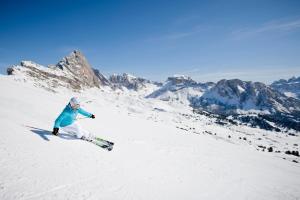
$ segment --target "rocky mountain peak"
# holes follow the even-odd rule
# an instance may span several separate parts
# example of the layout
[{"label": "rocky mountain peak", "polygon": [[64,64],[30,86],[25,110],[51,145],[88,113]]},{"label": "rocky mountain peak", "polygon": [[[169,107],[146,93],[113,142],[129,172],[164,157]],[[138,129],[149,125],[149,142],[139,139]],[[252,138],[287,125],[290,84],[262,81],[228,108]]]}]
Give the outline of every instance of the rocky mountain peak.
[{"label": "rocky mountain peak", "polygon": [[232,115],[233,118],[243,123],[253,124],[251,126],[255,127],[257,126],[264,129],[277,131],[284,127],[300,130],[300,127],[298,121],[300,117],[300,102],[298,99],[290,98],[276,90],[265,84],[260,82],[242,81],[238,79],[234,79],[230,80],[220,80],[217,84],[207,91],[200,97],[191,99],[191,105],[194,109],[204,111],[222,116],[227,116]]},{"label": "rocky mountain peak", "polygon": [[[216,85],[213,89],[214,90],[222,96],[226,96],[231,98],[235,97],[239,97],[246,89],[247,85],[247,83],[242,81],[238,79],[234,79],[230,80],[223,79],[219,81],[218,81]],[[250,84],[252,84],[248,82],[248,86]]]},{"label": "rocky mountain peak", "polygon": [[84,85],[92,87],[95,86],[95,87],[99,87],[100,83],[99,79],[96,75],[94,71],[91,67],[84,55],[79,51],[78,50],[74,50],[71,54],[65,57],[60,61],[58,62],[56,66],[60,69],[65,70],[67,70],[73,74],[77,79],[81,81]]},{"label": "rocky mountain peak", "polygon": [[205,83],[199,83],[195,81],[189,77],[184,75],[175,75],[171,77],[168,77],[167,81],[157,90],[147,96],[147,98],[157,98],[161,100],[168,101],[177,102],[188,105],[190,104],[190,100],[191,98],[195,98],[200,96],[208,89],[212,87],[212,86],[216,84],[211,82]]},{"label": "rocky mountain peak", "polygon": [[55,92],[55,88],[60,87],[70,88],[75,91],[78,91],[82,89],[94,87],[99,87],[105,85],[109,85],[109,81],[97,70],[92,68],[83,54],[79,51],[75,50],[65,57],[55,65],[50,65],[47,67],[43,66],[31,61],[21,61],[21,63],[7,68],[7,75],[15,75],[14,77],[18,79],[25,79],[33,81],[35,85],[46,89]]},{"label": "rocky mountain peak", "polygon": [[287,80],[283,79],[277,80],[279,81],[274,81],[271,85],[271,87],[286,95],[286,96],[295,98],[300,99],[300,77],[296,78],[297,77],[293,77]]},{"label": "rocky mountain peak", "polygon": [[93,67],[93,70],[96,76],[99,80],[100,81],[100,85],[106,86],[110,86],[111,84],[107,78],[102,74],[100,72],[98,69],[94,69]]},{"label": "rocky mountain peak", "polygon": [[300,75],[299,77],[295,77],[295,76],[287,80],[285,79],[281,79],[277,81],[275,81],[271,84],[274,85],[289,84],[291,84],[300,83]]},{"label": "rocky mountain peak", "polygon": [[175,75],[171,77],[168,77],[167,82],[171,82],[169,83],[176,85],[181,84],[185,85],[189,84],[189,85],[193,84],[197,84],[196,81],[192,80],[190,77],[183,75]]},{"label": "rocky mountain peak", "polygon": [[126,73],[124,73],[121,75],[114,74],[109,77],[109,80],[114,86],[119,88],[124,87],[128,89],[132,89],[137,91],[138,90],[146,87],[146,83],[147,84],[152,82],[148,80],[143,78],[137,77],[134,76]]},{"label": "rocky mountain peak", "polygon": [[[239,109],[248,110],[263,110],[268,111],[272,113],[275,112],[292,113],[296,110],[300,109],[299,101],[296,101],[287,97],[279,92],[264,84],[265,83],[246,81],[242,81],[238,79],[233,79],[231,80],[222,80],[218,82],[215,86],[205,92],[196,102],[194,100],[194,106],[200,106],[206,108],[210,111],[214,108],[214,112],[218,112],[222,113],[227,112],[235,112]],[[293,107],[293,109],[289,108]]]}]

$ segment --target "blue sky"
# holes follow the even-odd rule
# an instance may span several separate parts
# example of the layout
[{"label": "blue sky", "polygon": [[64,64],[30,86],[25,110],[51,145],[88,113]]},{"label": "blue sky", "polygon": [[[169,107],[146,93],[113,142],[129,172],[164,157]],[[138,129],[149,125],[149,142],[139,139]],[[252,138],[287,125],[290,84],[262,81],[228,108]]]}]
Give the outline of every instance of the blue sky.
[{"label": "blue sky", "polygon": [[78,49],[83,52],[93,67],[98,69],[106,75],[125,72],[154,80],[162,81],[175,74],[181,74],[188,75],[198,81],[217,81],[222,78],[239,78],[243,80],[254,80],[268,83],[280,78],[288,78],[292,76],[300,76],[300,0],[241,0],[237,1],[225,0],[221,1],[159,0],[149,0],[129,1],[123,0],[91,1],[57,1],[53,0],[27,1],[1,1],[0,8],[0,67],[3,74],[6,66],[18,63],[22,60],[32,60],[42,65],[54,64],[74,49]]}]

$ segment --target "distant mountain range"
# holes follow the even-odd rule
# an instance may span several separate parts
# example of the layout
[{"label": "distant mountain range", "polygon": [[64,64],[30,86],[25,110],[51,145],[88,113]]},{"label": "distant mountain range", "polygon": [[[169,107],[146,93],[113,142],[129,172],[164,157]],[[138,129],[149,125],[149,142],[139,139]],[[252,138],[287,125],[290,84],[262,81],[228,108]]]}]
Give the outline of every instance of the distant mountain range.
[{"label": "distant mountain range", "polygon": [[27,81],[32,81],[35,85],[56,93],[56,88],[62,87],[70,89],[78,92],[82,90],[95,87],[100,88],[105,87],[113,90],[130,91],[134,91],[143,95],[147,98],[154,98],[173,103],[177,103],[192,107],[196,112],[200,113],[204,112],[216,116],[220,116],[220,119],[225,119],[229,117],[244,123],[249,123],[253,126],[273,130],[283,130],[288,127],[300,131],[300,77],[287,80],[282,79],[269,85],[259,82],[242,81],[238,79],[226,80],[221,80],[216,83],[211,82],[203,83],[196,82],[189,77],[181,75],[170,77],[163,83],[159,83],[125,73],[121,75],[114,74],[107,78],[97,69],[92,68],[83,54],[78,51],[73,51],[71,54],[65,57],[55,65],[50,65],[46,67],[30,61],[23,61],[18,65],[11,66],[7,70],[8,75],[14,75],[15,79]]},{"label": "distant mountain range", "polygon": [[242,81],[238,79],[234,79],[232,80],[220,80],[215,86],[208,90],[200,97],[196,97],[191,100],[191,105],[196,109],[223,116],[232,118],[240,121],[246,124],[250,123],[253,128],[257,126],[264,129],[280,131],[283,128],[292,128],[299,131],[300,129],[300,100],[295,98],[289,97],[271,87],[259,82]]},{"label": "distant mountain range", "polygon": [[271,86],[273,88],[279,91],[289,97],[292,97],[300,99],[300,77],[296,78],[297,77],[293,77],[287,80],[281,79],[272,83]]},{"label": "distant mountain range", "polygon": [[181,75],[176,75],[178,76],[168,77],[167,81],[157,90],[145,97],[148,98],[157,98],[161,100],[168,101],[176,101],[180,103],[189,105],[190,104],[190,100],[195,97],[199,97],[206,91],[215,85],[216,84],[212,82],[204,83],[198,83],[189,77]]},{"label": "distant mountain range", "polygon": [[162,84],[157,82],[151,81],[144,78],[136,77],[132,75],[125,73],[124,73],[121,75],[114,74],[109,77],[109,80],[111,84],[114,88],[118,88],[121,89],[125,87],[126,88],[130,90],[134,90],[137,91],[141,89],[145,88],[150,84],[158,86],[161,86]]},{"label": "distant mountain range", "polygon": [[195,107],[201,107],[206,109],[212,112],[223,114],[229,114],[238,112],[238,110],[251,111],[266,111],[269,113],[281,112],[284,113],[293,113],[299,110],[300,108],[299,100],[292,98],[288,97],[276,90],[271,87],[259,82],[242,81],[238,79],[234,79],[230,80],[221,80],[214,86],[210,89],[205,92],[201,97],[192,99],[192,102]]}]

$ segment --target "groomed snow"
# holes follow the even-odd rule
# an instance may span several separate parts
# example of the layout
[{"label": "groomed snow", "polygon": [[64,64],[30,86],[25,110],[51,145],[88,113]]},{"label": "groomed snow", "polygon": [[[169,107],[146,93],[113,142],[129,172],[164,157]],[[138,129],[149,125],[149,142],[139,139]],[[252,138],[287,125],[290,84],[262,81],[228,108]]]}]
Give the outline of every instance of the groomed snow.
[{"label": "groomed snow", "polygon": [[[228,134],[238,134],[243,131],[253,138],[268,133],[257,129],[224,127],[213,125],[205,116],[199,116],[200,121],[192,121],[177,113],[192,113],[179,105],[175,106],[155,99],[145,99],[134,96],[119,94],[109,91],[103,91],[95,89],[76,94],[63,90],[59,93],[52,93],[36,87],[30,83],[18,82],[7,76],[0,76],[0,117],[1,121],[0,132],[1,136],[0,145],[0,199],[97,199],[114,200],[153,199],[157,200],[173,199],[227,199],[236,200],[247,199],[300,199],[300,164],[282,159],[282,155],[257,151],[254,146],[247,145],[237,139],[226,139]],[[79,96],[84,103],[83,107],[96,115],[96,119],[84,119],[79,121],[83,127],[103,138],[115,142],[115,148],[110,153],[90,143],[75,139],[67,135],[55,136],[51,135],[53,121],[63,108],[68,100],[74,95]],[[299,137],[284,137],[278,139],[279,148],[284,148],[286,143],[299,145]],[[177,128],[174,124],[183,127],[188,126],[195,127],[199,134]],[[202,134],[206,131],[214,132],[218,135]],[[269,131],[269,138],[273,137]]]}]

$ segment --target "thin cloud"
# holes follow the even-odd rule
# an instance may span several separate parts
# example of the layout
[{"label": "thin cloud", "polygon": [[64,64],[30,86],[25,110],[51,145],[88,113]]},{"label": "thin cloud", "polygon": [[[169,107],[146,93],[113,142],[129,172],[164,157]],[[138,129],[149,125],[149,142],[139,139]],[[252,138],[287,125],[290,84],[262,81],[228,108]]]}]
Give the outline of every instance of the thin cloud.
[{"label": "thin cloud", "polygon": [[181,32],[171,33],[169,34],[164,36],[163,38],[162,36],[163,39],[174,40],[185,38],[199,33],[203,30],[194,30],[192,31]]},{"label": "thin cloud", "polygon": [[275,69],[270,67],[263,69],[252,68],[254,69],[252,70],[225,70],[213,72],[203,73],[204,69],[193,69],[189,71],[182,72],[181,74],[188,75],[192,77],[194,79],[201,82],[211,81],[216,82],[222,79],[234,79],[236,78],[247,81],[258,81],[263,82],[269,84],[273,82],[274,80],[278,80],[282,78],[286,78],[284,79],[290,78],[293,76],[300,76],[300,66],[292,67],[288,67],[290,68],[284,67],[276,67]]},{"label": "thin cloud", "polygon": [[293,20],[287,21],[279,20],[271,21],[262,25],[258,27],[250,28],[246,28],[238,30],[232,32],[232,36],[236,39],[241,39],[245,38],[252,37],[265,33],[276,32],[289,32],[294,31],[300,29],[300,19],[295,19]]},{"label": "thin cloud", "polygon": [[199,14],[193,13],[195,14],[189,14],[181,16],[175,19],[169,24],[168,29],[173,31],[146,39],[145,41],[167,41],[178,40],[194,36],[204,31],[206,31],[214,27],[210,25],[209,26],[205,25],[202,24],[200,20],[201,18]]},{"label": "thin cloud", "polygon": [[171,40],[177,40],[193,36],[198,34],[202,32],[204,29],[201,28],[200,29],[198,25],[195,29],[187,31],[179,32],[173,32],[163,35],[156,37],[146,39],[146,41],[154,41]]}]

